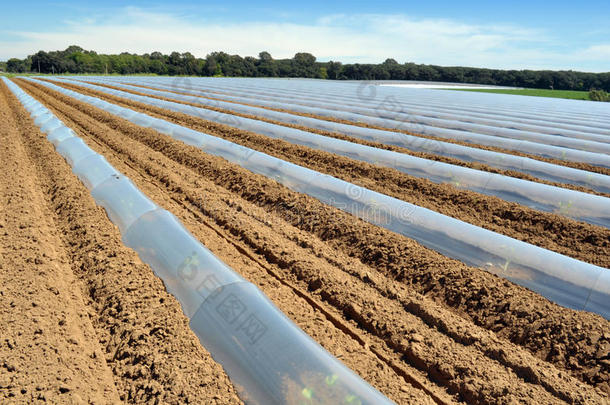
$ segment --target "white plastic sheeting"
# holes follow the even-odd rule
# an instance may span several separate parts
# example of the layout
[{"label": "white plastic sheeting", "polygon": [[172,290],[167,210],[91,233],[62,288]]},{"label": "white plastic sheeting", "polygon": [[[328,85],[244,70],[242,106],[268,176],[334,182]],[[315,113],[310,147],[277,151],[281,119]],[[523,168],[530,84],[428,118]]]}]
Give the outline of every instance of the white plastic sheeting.
[{"label": "white plastic sheeting", "polygon": [[119,116],[146,127],[162,128],[161,132],[200,148],[207,153],[222,157],[253,172],[273,179],[294,191],[306,194],[367,221],[416,240],[422,244],[447,256],[484,269],[535,291],[561,305],[598,313],[610,319],[610,270],[586,263],[458,220],[435,212],[291,163],[222,139],[124,108],[108,102],[47,83],[37,82],[106,111],[113,111]]},{"label": "white plastic sheeting", "polygon": [[[368,123],[366,117],[383,118],[391,121],[379,121],[389,128],[396,128],[402,126],[404,121],[416,124],[428,125],[443,128],[455,129],[496,136],[530,140],[536,142],[570,147],[588,145],[577,140],[588,140],[596,142],[610,143],[610,137],[606,135],[586,132],[570,129],[559,130],[538,125],[529,125],[516,123],[506,126],[499,126],[492,120],[461,121],[457,115],[448,114],[432,116],[418,114],[418,110],[411,109],[407,112],[399,112],[389,109],[359,106],[348,106],[343,104],[320,101],[306,101],[294,95],[276,100],[264,100],[257,95],[239,91],[237,95],[222,95],[218,94],[215,98],[266,107],[319,115],[328,117],[343,118],[341,113],[345,112],[360,115],[359,121]],[[150,79],[146,81],[134,81],[134,84],[144,84],[151,87],[179,92],[186,92],[190,94],[201,94],[201,90],[185,89],[176,86],[150,83]],[[120,84],[111,79],[103,82]],[[213,90],[222,90],[221,86]],[[610,145],[601,145],[607,149]],[[349,115],[352,119],[357,115]]]},{"label": "white plastic sheeting", "polygon": [[114,170],[103,157],[90,149],[71,130],[59,132],[60,127],[67,128],[44,107],[11,82],[2,78],[11,90],[31,113],[38,114],[35,123],[42,128],[50,119],[61,125],[47,135],[57,141],[59,133],[70,134],[54,144],[89,190],[96,202],[105,208],[112,222],[119,227],[125,244],[134,249],[164,282],[168,291],[177,297],[190,321],[190,326],[213,357],[221,363],[242,397],[249,403],[264,404],[298,403],[323,400],[329,403],[343,403],[347,399],[359,404],[390,404],[391,402],[332,356],[279,311],[256,286],[246,281],[217,258],[187,231],[172,214],[159,208],[134,186],[131,181]]},{"label": "white plastic sheeting", "polygon": [[576,125],[582,129],[596,128],[608,131],[610,127],[607,117],[610,107],[601,103],[577,100],[568,100],[557,98],[519,97],[508,95],[471,92],[463,92],[423,89],[409,89],[384,86],[378,86],[379,82],[357,82],[308,80],[216,78],[159,78],[172,83],[219,85],[228,88],[232,86],[257,90],[266,89],[270,94],[305,95],[340,103],[350,101],[370,106],[377,105],[381,106],[389,104],[399,107],[404,107],[407,112],[411,107],[424,108],[432,108],[442,111],[495,118],[507,119],[517,123],[525,119],[542,121],[549,125],[564,124]]},{"label": "white plastic sheeting", "polygon": [[91,81],[103,81],[107,83],[126,83],[144,85],[157,88],[161,85],[165,85],[176,91],[182,91],[186,90],[192,94],[205,95],[225,100],[251,100],[250,104],[259,105],[257,101],[280,101],[288,104],[297,104],[315,107],[323,107],[336,110],[350,111],[349,107],[356,107],[363,108],[363,114],[372,116],[390,118],[404,121],[416,116],[445,119],[454,121],[475,123],[503,128],[520,129],[554,135],[568,136],[572,133],[576,136],[593,134],[610,135],[610,129],[588,127],[585,131],[581,125],[554,122],[549,120],[530,118],[509,119],[510,117],[480,113],[447,111],[441,108],[428,105],[420,105],[413,103],[399,103],[393,98],[378,102],[357,101],[344,98],[330,98],[325,94],[308,94],[304,92],[292,92],[288,93],[266,90],[266,87],[245,85],[238,86],[235,82],[222,84],[217,81],[207,81],[190,78],[171,78],[121,77],[117,78],[97,77],[93,78],[89,76],[78,80]]},{"label": "white plastic sheeting", "polygon": [[[183,98],[172,93],[156,94],[171,99],[187,101],[213,107],[221,107],[225,109],[261,116],[288,124],[294,124],[339,133],[363,140],[404,147],[416,151],[432,153],[455,158],[470,162],[478,162],[502,169],[520,171],[550,181],[584,186],[600,192],[610,193],[610,176],[549,163],[525,157],[491,151],[394,132],[350,125],[262,109],[244,108],[234,103],[220,103],[216,101],[199,98]],[[195,94],[201,92],[186,89],[182,90],[173,86],[163,86],[149,81],[133,81],[137,83],[155,87],[162,87],[169,90],[183,91]],[[121,84],[115,81],[124,79],[95,79],[95,81],[111,84],[120,88]],[[137,91],[146,93],[146,89],[132,87]],[[232,97],[233,101],[245,100]],[[219,95],[207,94],[212,98]],[[334,107],[341,104],[329,104]],[[91,77],[86,81],[93,81]],[[289,108],[285,104],[283,108]]]},{"label": "white plastic sheeting", "polygon": [[[409,155],[363,145],[269,123],[263,121],[239,117],[210,110],[133,94],[85,83],[82,86],[107,93],[203,118],[215,122],[285,140],[289,142],[396,169],[414,176],[425,178],[438,183],[450,183],[462,188],[494,196],[544,211],[551,212],[610,228],[610,199],[604,197],[488,172],[416,157]],[[131,121],[142,126],[147,120],[138,113]],[[239,106],[242,113],[253,107]],[[269,115],[282,113],[264,110]],[[67,90],[57,86],[49,85],[56,89]],[[175,96],[185,98],[197,98],[190,96]],[[163,128],[155,128],[162,132]]]},{"label": "white plastic sheeting", "polygon": [[[577,162],[581,162],[604,167],[610,167],[610,144],[558,136],[539,134],[528,135],[521,131],[514,131],[524,136],[503,137],[472,132],[459,129],[444,128],[404,121],[395,121],[384,118],[370,117],[350,112],[330,111],[322,108],[304,107],[292,107],[293,110],[301,112],[337,118],[353,122],[361,122],[390,129],[397,128],[415,133],[487,146],[495,147],[527,153],[544,157]],[[138,87],[137,92],[160,95],[168,93]],[[209,100],[210,105],[220,106],[223,102],[216,100]],[[116,86],[130,86],[128,85],[116,84]],[[232,109],[237,108],[234,103]],[[176,98],[177,94],[170,97]]]},{"label": "white plastic sheeting", "polygon": [[[120,77],[115,78],[98,77],[94,80],[106,80],[114,82],[137,83],[146,80],[157,84],[161,83],[193,89],[209,89],[218,96],[239,91],[256,97],[269,98],[273,101],[286,101],[297,104],[304,100],[335,104],[337,109],[342,110],[344,106],[353,106],[373,109],[401,121],[409,121],[411,114],[434,118],[444,118],[457,121],[483,124],[503,128],[523,129],[556,135],[567,135],[563,129],[576,131],[581,133],[610,135],[610,125],[606,117],[610,111],[610,107],[586,101],[513,96],[507,95],[423,89],[400,89],[376,85],[370,82],[346,82],[306,80],[245,79],[231,78],[162,78]],[[533,127],[524,127],[520,125],[533,125]],[[82,79],[90,81],[91,76]]]}]

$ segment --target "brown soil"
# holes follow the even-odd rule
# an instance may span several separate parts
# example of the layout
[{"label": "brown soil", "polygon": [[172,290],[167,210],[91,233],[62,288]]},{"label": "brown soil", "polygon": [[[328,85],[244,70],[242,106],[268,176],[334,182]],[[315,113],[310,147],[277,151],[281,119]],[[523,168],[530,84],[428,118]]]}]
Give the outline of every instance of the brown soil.
[{"label": "brown soil", "polygon": [[0,317],[2,324],[0,395],[2,401],[28,402],[47,400],[55,402],[77,400],[100,403],[107,402],[118,402],[119,397],[113,378],[89,315],[87,301],[69,264],[69,255],[64,247],[43,194],[35,171],[22,143],[19,127],[3,93],[0,97],[0,159],[6,174],[0,178],[0,286]]},{"label": "brown soil", "polygon": [[[69,126],[76,130],[84,140],[136,183],[153,201],[177,215],[188,229],[234,269],[259,286],[289,317],[331,352],[389,397],[399,403],[437,402],[500,403],[605,403],[610,391],[610,323],[599,316],[560,307],[527,290],[436,253],[408,239],[366,223],[308,197],[289,191],[275,182],[176,141],[60,95],[20,80],[16,81],[55,112]],[[72,175],[65,173],[56,180],[64,182]],[[49,170],[59,164],[49,161]]]},{"label": "brown soil", "polygon": [[[610,229],[576,221],[560,215],[542,212],[497,198],[461,189],[448,184],[440,184],[411,176],[396,170],[377,166],[348,158],[292,144],[288,142],[218,124],[189,115],[175,112],[86,89],[81,87],[79,91],[182,125],[223,138],[295,163],[392,196],[405,201],[412,203],[553,251],[610,269]],[[56,94],[70,104],[70,98]]]}]

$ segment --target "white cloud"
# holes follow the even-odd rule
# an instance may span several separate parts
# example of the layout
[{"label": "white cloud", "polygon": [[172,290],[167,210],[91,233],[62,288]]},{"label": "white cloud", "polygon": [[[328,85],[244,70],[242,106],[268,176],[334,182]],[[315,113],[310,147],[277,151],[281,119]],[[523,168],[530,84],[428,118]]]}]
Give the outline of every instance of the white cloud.
[{"label": "white cloud", "polygon": [[548,51],[553,41],[545,32],[518,26],[473,25],[447,19],[417,19],[402,15],[369,14],[365,15],[330,15],[308,24],[303,24],[255,21],[235,23],[221,23],[217,21],[194,21],[186,16],[156,13],[132,7],[117,10],[112,18],[99,18],[89,17],[81,22],[69,21],[52,31],[25,31],[11,34],[18,39],[12,41],[0,40],[0,59],[25,56],[41,49],[50,50],[63,49],[72,44],[104,53],[132,52],[139,53],[158,51],[166,53],[176,50],[182,52],[188,51],[201,57],[212,51],[221,50],[234,54],[254,56],[265,49],[277,58],[291,57],[298,51],[312,52],[320,60],[340,60],[344,62],[380,62],[390,57],[402,62],[410,61],[430,64],[480,66],[496,68],[553,68],[595,70],[601,55],[608,55],[610,45],[591,46],[587,51]]},{"label": "white cloud", "polygon": [[610,60],[610,44],[601,44],[597,45],[593,45],[588,47],[579,53],[581,57],[594,60],[605,61],[607,65]]}]

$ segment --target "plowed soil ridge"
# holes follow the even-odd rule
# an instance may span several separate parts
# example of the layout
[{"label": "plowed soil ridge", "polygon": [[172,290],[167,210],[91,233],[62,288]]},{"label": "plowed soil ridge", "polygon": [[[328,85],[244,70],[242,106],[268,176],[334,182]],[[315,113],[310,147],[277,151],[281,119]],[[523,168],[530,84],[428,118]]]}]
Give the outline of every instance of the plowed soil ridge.
[{"label": "plowed soil ridge", "polygon": [[542,212],[514,203],[507,202],[499,198],[462,189],[450,184],[438,184],[425,179],[414,177],[393,169],[382,167],[291,143],[204,120],[190,115],[174,112],[75,86],[69,88],[200,131],[211,134],[274,156],[342,179],[464,221],[601,267],[610,268],[610,229],[581,222],[557,214]]},{"label": "plowed soil ridge", "polygon": [[[354,332],[359,345],[394,372],[416,387],[420,381],[428,398],[463,400],[473,403],[546,402],[604,402],[608,397],[600,397],[607,386],[607,371],[592,378],[586,371],[603,366],[603,359],[590,352],[605,347],[608,322],[600,317],[561,308],[524,289],[430,251],[414,242],[363,222],[308,197],[291,192],[274,182],[152,131],[135,126],[119,118],[37,86],[20,82],[32,94],[49,106],[90,144],[130,177],[160,205],[176,214],[196,236],[201,237],[216,254],[248,277],[253,277],[249,266],[243,267],[244,257],[256,257],[266,268],[265,274],[273,273],[316,301]],[[212,228],[249,254],[227,255],[225,248],[207,242],[213,238],[205,228]],[[275,301],[291,318],[302,311],[291,302]],[[274,300],[277,284],[268,285],[259,279],[256,283]],[[392,398],[393,394],[368,375],[362,376]],[[597,391],[576,381],[562,369],[596,387]],[[549,355],[551,345],[562,349],[562,356]],[[297,320],[298,324],[320,341],[320,331],[313,332]],[[533,331],[523,328],[535,321],[540,326]],[[588,340],[590,330],[600,335],[596,341]],[[356,359],[354,369],[364,373]],[[568,359],[578,367],[568,366]]]}]

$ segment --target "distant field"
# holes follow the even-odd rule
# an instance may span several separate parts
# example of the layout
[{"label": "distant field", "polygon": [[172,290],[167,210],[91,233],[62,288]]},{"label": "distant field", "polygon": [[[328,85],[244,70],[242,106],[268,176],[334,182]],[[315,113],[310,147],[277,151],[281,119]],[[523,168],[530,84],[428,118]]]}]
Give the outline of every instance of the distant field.
[{"label": "distant field", "polygon": [[483,92],[492,93],[507,94],[531,96],[542,97],[563,98],[568,99],[589,100],[588,92],[584,91],[555,90],[539,89],[467,89],[451,88],[447,90]]}]

